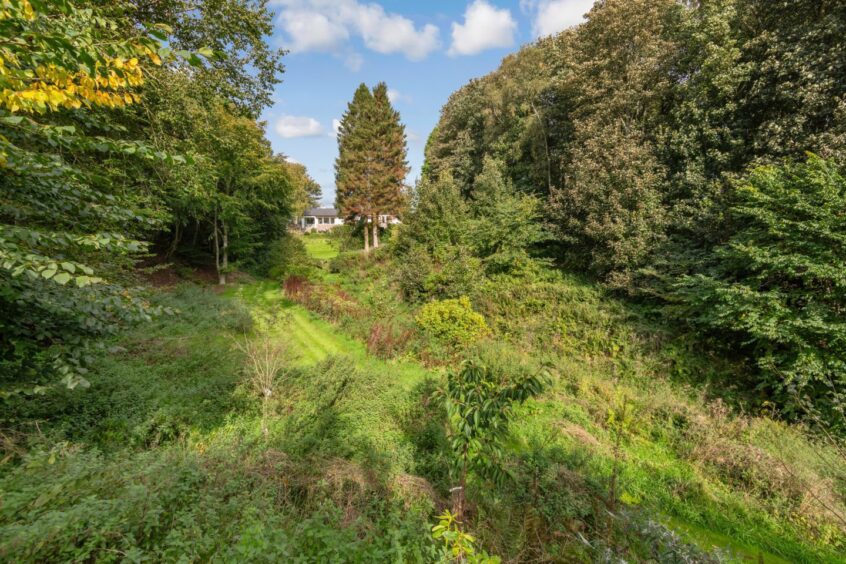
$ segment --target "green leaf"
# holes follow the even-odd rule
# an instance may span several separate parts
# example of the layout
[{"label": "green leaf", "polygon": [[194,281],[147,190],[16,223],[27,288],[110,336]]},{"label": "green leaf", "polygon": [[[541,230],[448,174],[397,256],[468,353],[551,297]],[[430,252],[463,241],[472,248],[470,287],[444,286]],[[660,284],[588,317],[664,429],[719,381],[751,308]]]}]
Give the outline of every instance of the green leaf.
[{"label": "green leaf", "polygon": [[62,285],[66,284],[71,278],[71,275],[66,272],[61,272],[53,277],[53,280],[59,284]]}]

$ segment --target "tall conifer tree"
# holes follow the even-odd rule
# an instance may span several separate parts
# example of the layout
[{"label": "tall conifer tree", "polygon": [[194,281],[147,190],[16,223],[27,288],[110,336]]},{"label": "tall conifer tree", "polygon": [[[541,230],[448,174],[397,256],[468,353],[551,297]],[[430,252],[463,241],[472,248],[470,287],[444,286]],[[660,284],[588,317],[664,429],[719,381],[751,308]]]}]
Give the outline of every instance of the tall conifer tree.
[{"label": "tall conifer tree", "polygon": [[378,247],[378,218],[379,214],[399,215],[405,203],[404,181],[409,171],[407,160],[406,138],[404,127],[401,122],[399,114],[392,106],[389,98],[387,85],[382,81],[373,90],[373,108],[374,130],[376,135],[372,146],[377,150],[377,157],[374,166],[375,172],[374,193],[375,219],[373,225],[373,236],[374,246]]},{"label": "tall conifer tree", "polygon": [[369,240],[367,226],[367,219],[373,215],[372,194],[371,190],[373,173],[372,167],[373,147],[368,143],[373,136],[371,124],[373,97],[367,86],[362,83],[355,92],[354,96],[341,120],[338,132],[338,141],[339,153],[335,163],[336,181],[336,206],[345,219],[350,220],[358,219],[365,223],[365,249],[369,251]]},{"label": "tall conifer tree", "polygon": [[404,181],[408,171],[404,126],[400,122],[400,116],[391,105],[386,84],[380,83],[371,92],[364,83],[359,86],[341,121],[338,134],[339,154],[335,164],[336,180],[336,205],[347,220],[357,219],[365,224],[365,249],[369,248],[369,227],[372,226],[374,248],[378,245],[378,218],[380,214],[399,215],[404,204]]}]

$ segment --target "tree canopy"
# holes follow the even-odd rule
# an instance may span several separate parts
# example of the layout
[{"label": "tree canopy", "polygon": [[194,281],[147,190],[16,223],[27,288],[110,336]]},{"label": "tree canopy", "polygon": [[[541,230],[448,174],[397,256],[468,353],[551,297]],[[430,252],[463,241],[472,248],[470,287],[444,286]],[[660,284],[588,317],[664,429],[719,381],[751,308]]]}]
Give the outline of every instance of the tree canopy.
[{"label": "tree canopy", "polygon": [[262,125],[253,118],[265,106],[283,68],[279,53],[265,43],[271,24],[266,4],[233,0],[194,5],[186,3],[112,5],[107,3],[37,2],[22,0],[4,3],[0,12],[0,213],[0,367],[7,392],[30,392],[61,377],[69,387],[85,383],[87,348],[123,324],[146,319],[162,311],[150,305],[141,291],[135,291],[137,262],[154,253],[184,253],[204,263],[214,258],[222,281],[236,262],[247,269],[266,259],[268,246],[283,235],[293,207],[308,204],[317,191],[306,170],[273,154]]},{"label": "tree canopy", "polygon": [[[448,176],[463,200],[473,205],[478,182],[488,183],[491,159],[501,163],[502,173],[517,194],[534,194],[544,202],[531,209],[505,204],[548,233],[546,240],[535,234],[514,238],[567,268],[594,277],[627,296],[664,308],[670,323],[681,323],[696,332],[725,323],[735,328],[737,339],[715,338],[716,344],[745,355],[752,349],[757,380],[785,406],[785,387],[806,388],[810,397],[834,401],[845,390],[830,359],[844,360],[842,351],[832,350],[840,330],[834,313],[844,306],[831,281],[804,279],[821,273],[811,264],[837,264],[837,259],[809,246],[812,231],[836,232],[834,215],[824,228],[816,220],[800,221],[795,215],[814,201],[822,213],[837,201],[838,175],[846,162],[846,83],[843,78],[846,6],[841,2],[738,0],[687,2],[640,0],[609,0],[595,3],[582,25],[538,41],[505,58],[497,70],[464,86],[450,97],[427,143],[420,201],[424,205],[423,191]],[[791,201],[797,209],[773,208],[773,196],[752,204],[750,185]],[[490,224],[466,240],[476,241],[474,253],[484,260],[484,234],[499,233],[489,240],[507,240]],[[755,208],[770,221],[794,225],[794,231],[764,228],[764,216],[748,216]],[[771,313],[740,316],[743,308],[761,307],[773,297]],[[825,286],[825,307],[810,297]],[[829,379],[830,394],[810,382]],[[815,336],[806,333],[811,318],[818,324]],[[792,263],[803,255],[804,274]],[[412,226],[406,233],[416,237],[420,229]],[[764,267],[761,252],[774,262]],[[428,218],[425,225],[438,226],[438,219]],[[819,155],[804,163],[807,151]],[[524,222],[508,227],[516,234]]]}]

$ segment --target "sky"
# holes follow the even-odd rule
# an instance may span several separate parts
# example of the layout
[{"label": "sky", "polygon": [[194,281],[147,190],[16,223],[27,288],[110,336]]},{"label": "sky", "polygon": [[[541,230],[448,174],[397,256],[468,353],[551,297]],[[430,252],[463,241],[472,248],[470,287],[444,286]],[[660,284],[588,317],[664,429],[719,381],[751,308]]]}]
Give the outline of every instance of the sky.
[{"label": "sky", "polygon": [[384,80],[395,108],[399,111],[407,132],[411,184],[420,175],[426,138],[437,123],[441,109],[450,94],[471,80],[495,70],[503,57],[535,39],[579,24],[594,2],[590,0],[270,0],[275,22],[271,44],[287,49],[283,82],[276,88],[273,105],[261,117],[267,124],[267,133],[275,151],[304,166],[323,189],[322,205],[334,204],[334,161],[337,155],[336,126],[356,88],[363,82],[371,87]]}]

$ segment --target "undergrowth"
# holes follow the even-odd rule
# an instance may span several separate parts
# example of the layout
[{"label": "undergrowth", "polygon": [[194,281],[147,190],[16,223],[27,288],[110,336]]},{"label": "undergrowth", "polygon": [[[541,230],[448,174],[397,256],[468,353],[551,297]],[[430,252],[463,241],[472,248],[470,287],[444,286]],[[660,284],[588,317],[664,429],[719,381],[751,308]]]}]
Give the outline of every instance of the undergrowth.
[{"label": "undergrowth", "polygon": [[[26,562],[98,560],[435,562],[443,552],[430,529],[451,502],[453,460],[438,391],[444,387],[442,373],[464,358],[476,358],[504,373],[548,369],[552,377],[545,392],[515,409],[501,456],[507,478],[495,486],[470,474],[462,533],[472,534],[479,549],[508,561],[648,561],[701,562],[752,559],[768,562],[843,562],[843,477],[834,452],[800,428],[743,408],[749,403],[729,389],[708,386],[740,368],[650,324],[648,317],[578,280],[550,272],[531,279],[487,280],[469,299],[492,333],[460,347],[442,345],[414,321],[421,305],[406,303],[392,278],[389,255],[344,253],[308,277],[241,285],[222,295],[186,285],[155,299],[178,312],[116,338],[94,362],[89,390],[50,390],[37,399],[12,398],[3,404],[0,479],[0,559]],[[279,339],[284,368],[265,400],[258,397],[244,358],[244,338]],[[624,430],[617,415],[621,403],[628,411]]]}]

